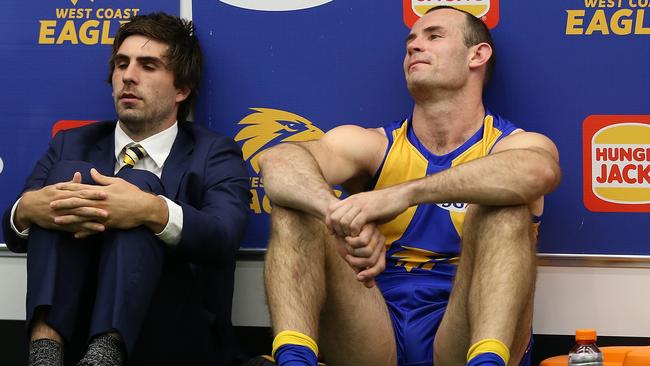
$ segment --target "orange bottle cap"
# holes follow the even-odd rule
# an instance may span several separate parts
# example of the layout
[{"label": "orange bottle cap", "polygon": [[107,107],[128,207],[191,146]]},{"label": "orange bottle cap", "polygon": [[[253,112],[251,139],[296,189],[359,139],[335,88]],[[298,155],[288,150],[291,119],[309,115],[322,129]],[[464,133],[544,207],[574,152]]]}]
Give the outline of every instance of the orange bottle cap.
[{"label": "orange bottle cap", "polygon": [[597,335],[595,330],[593,329],[577,329],[576,332],[576,341],[587,341],[591,340],[592,341],[596,341],[597,339]]}]

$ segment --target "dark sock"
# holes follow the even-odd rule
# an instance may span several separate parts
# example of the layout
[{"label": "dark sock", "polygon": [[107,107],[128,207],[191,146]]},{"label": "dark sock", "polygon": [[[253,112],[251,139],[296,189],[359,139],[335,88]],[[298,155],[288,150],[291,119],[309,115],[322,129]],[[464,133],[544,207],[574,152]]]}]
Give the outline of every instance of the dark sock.
[{"label": "dark sock", "polygon": [[276,366],[276,364],[270,356],[258,356],[251,359],[250,359],[240,366]]},{"label": "dark sock", "polygon": [[119,366],[123,364],[125,356],[124,347],[121,340],[113,336],[107,334],[103,334],[93,339],[90,344],[86,353],[77,366]]},{"label": "dark sock", "polygon": [[32,340],[29,345],[29,366],[63,366],[63,348],[61,344],[53,340],[44,338],[42,339]]}]

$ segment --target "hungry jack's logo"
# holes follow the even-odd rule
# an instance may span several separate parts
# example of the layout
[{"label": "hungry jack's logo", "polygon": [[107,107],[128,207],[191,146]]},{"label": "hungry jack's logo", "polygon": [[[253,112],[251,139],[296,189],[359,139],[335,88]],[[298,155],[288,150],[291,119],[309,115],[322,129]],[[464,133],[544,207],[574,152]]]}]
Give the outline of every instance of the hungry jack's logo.
[{"label": "hungry jack's logo", "polygon": [[603,212],[650,212],[650,115],[591,115],[583,123],[583,192],[584,204],[590,211]]},{"label": "hungry jack's logo", "polygon": [[267,108],[251,108],[253,112],[244,117],[238,124],[243,126],[234,138],[238,142],[242,143],[243,158],[248,162],[254,173],[251,179],[251,192],[253,196],[251,210],[258,214],[263,212],[270,213],[270,203],[264,192],[263,180],[259,177],[260,169],[258,159],[262,152],[281,142],[302,142],[320,138],[324,133],[309,120],[299,115],[282,110]]},{"label": "hungry jack's logo", "polygon": [[470,13],[481,19],[487,25],[489,29],[495,28],[499,21],[499,0],[403,0],[403,16],[404,22],[408,28],[412,27],[414,23],[430,9],[434,7],[445,5],[446,6],[452,6]]}]

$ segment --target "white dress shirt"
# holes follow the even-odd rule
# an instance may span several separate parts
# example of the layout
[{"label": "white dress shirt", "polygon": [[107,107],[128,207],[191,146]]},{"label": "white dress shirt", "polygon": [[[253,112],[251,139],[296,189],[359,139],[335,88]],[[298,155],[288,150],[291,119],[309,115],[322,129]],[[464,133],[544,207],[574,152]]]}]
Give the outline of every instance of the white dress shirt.
[{"label": "white dress shirt", "polygon": [[[176,122],[172,126],[165,130],[138,142],[145,150],[148,155],[141,159],[135,164],[134,169],[139,169],[146,170],[154,174],[160,179],[164,164],[170,152],[178,132],[178,126]],[[166,244],[171,246],[176,245],[180,241],[183,224],[183,216],[181,206],[164,196],[160,196],[166,201],[168,209],[168,221],[164,229],[159,233],[154,234]],[[114,134],[115,142],[115,150],[116,164],[113,172],[116,173],[123,167],[122,158],[124,154],[123,148],[127,145],[134,142],[122,129],[118,121]],[[29,234],[29,227],[23,231],[19,231],[14,223],[15,219],[15,211],[20,199],[18,199],[12,208],[10,224],[12,228],[21,238],[26,239]]]}]

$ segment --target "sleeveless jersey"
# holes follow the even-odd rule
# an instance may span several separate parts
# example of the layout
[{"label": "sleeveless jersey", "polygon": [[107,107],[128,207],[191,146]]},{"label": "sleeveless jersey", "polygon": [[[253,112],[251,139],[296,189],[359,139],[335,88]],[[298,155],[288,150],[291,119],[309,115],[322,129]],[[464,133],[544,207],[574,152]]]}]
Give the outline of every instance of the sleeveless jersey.
[{"label": "sleeveless jersey", "polygon": [[[387,239],[387,267],[401,267],[407,272],[426,270],[446,275],[453,275],[458,259],[464,218],[467,207],[466,203],[449,202],[436,204],[424,204],[410,207],[391,221],[380,225],[380,230]],[[487,113],[482,127],[470,138],[454,151],[444,155],[434,155],[421,144],[414,132],[410,119],[392,122],[384,127],[388,141],[387,150],[382,164],[374,178],[374,189],[379,189],[427,176],[487,155],[498,141],[518,128],[514,124],[496,115]]]}]

